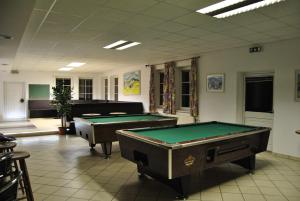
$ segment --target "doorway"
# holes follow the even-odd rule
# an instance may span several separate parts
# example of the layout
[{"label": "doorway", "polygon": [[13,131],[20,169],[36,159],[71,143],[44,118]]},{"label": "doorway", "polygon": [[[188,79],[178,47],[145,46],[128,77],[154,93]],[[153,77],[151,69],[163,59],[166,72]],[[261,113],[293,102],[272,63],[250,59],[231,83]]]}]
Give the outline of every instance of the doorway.
[{"label": "doorway", "polygon": [[7,121],[22,120],[26,119],[26,113],[25,92],[25,83],[21,82],[4,82],[4,112],[3,119]]},{"label": "doorway", "polygon": [[[274,77],[272,73],[254,74],[248,74],[248,73],[244,75],[244,99],[243,116],[243,120],[244,124],[249,125],[274,128],[273,127],[274,114],[273,107],[273,83]],[[273,140],[272,139],[272,130],[269,139],[268,150],[272,151]]]}]

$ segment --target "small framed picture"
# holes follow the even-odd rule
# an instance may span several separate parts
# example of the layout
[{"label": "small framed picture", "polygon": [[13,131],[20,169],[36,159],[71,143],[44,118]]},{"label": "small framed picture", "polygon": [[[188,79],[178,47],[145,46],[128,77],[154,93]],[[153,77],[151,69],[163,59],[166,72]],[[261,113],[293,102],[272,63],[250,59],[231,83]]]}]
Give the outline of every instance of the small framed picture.
[{"label": "small framed picture", "polygon": [[300,70],[296,70],[295,73],[295,100],[300,102]]},{"label": "small framed picture", "polygon": [[211,74],[207,75],[207,92],[224,92],[225,76],[224,74]]}]

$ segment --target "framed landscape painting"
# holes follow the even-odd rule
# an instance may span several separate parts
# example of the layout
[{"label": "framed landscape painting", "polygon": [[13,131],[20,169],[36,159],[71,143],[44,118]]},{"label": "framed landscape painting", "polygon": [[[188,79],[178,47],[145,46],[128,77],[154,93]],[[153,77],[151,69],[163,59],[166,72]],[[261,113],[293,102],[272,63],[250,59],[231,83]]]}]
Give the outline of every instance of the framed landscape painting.
[{"label": "framed landscape painting", "polygon": [[207,92],[224,92],[224,85],[225,79],[224,81],[225,77],[224,74],[210,74],[208,75],[207,76]]},{"label": "framed landscape painting", "polygon": [[133,71],[135,72],[131,72],[125,73],[123,78],[124,82],[123,93],[125,95],[139,95],[140,93],[140,86],[141,82],[140,71]]},{"label": "framed landscape painting", "polygon": [[300,101],[300,70],[296,70],[295,77],[295,99],[296,101]]}]

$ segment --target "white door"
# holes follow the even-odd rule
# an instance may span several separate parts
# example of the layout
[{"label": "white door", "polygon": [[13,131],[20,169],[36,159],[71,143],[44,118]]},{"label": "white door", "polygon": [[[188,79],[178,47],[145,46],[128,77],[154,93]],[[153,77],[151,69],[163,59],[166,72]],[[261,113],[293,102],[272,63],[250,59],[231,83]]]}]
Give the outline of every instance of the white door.
[{"label": "white door", "polygon": [[5,82],[4,85],[4,120],[21,120],[26,118],[26,114],[25,93],[25,83],[21,82]]},{"label": "white door", "polygon": [[[273,121],[274,117],[273,108],[273,74],[254,75],[256,74],[250,75],[246,75],[244,80],[245,84],[244,103],[244,117],[243,115],[244,123],[248,125],[273,128]],[[272,129],[271,131],[269,141],[267,149],[272,151],[272,146],[273,142],[272,137]]]}]

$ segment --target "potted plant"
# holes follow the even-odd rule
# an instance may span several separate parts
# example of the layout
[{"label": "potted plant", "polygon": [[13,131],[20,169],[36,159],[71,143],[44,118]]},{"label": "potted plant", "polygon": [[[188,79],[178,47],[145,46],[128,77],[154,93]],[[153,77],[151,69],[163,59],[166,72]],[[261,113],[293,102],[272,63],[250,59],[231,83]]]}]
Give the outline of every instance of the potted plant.
[{"label": "potted plant", "polygon": [[72,97],[72,89],[69,87],[62,87],[64,86],[60,84],[55,87],[52,87],[53,93],[53,97],[52,104],[55,105],[57,112],[58,115],[61,119],[61,127],[59,127],[59,134],[64,135],[66,131],[67,123],[67,116],[70,115],[71,110],[71,106],[70,101]]}]

